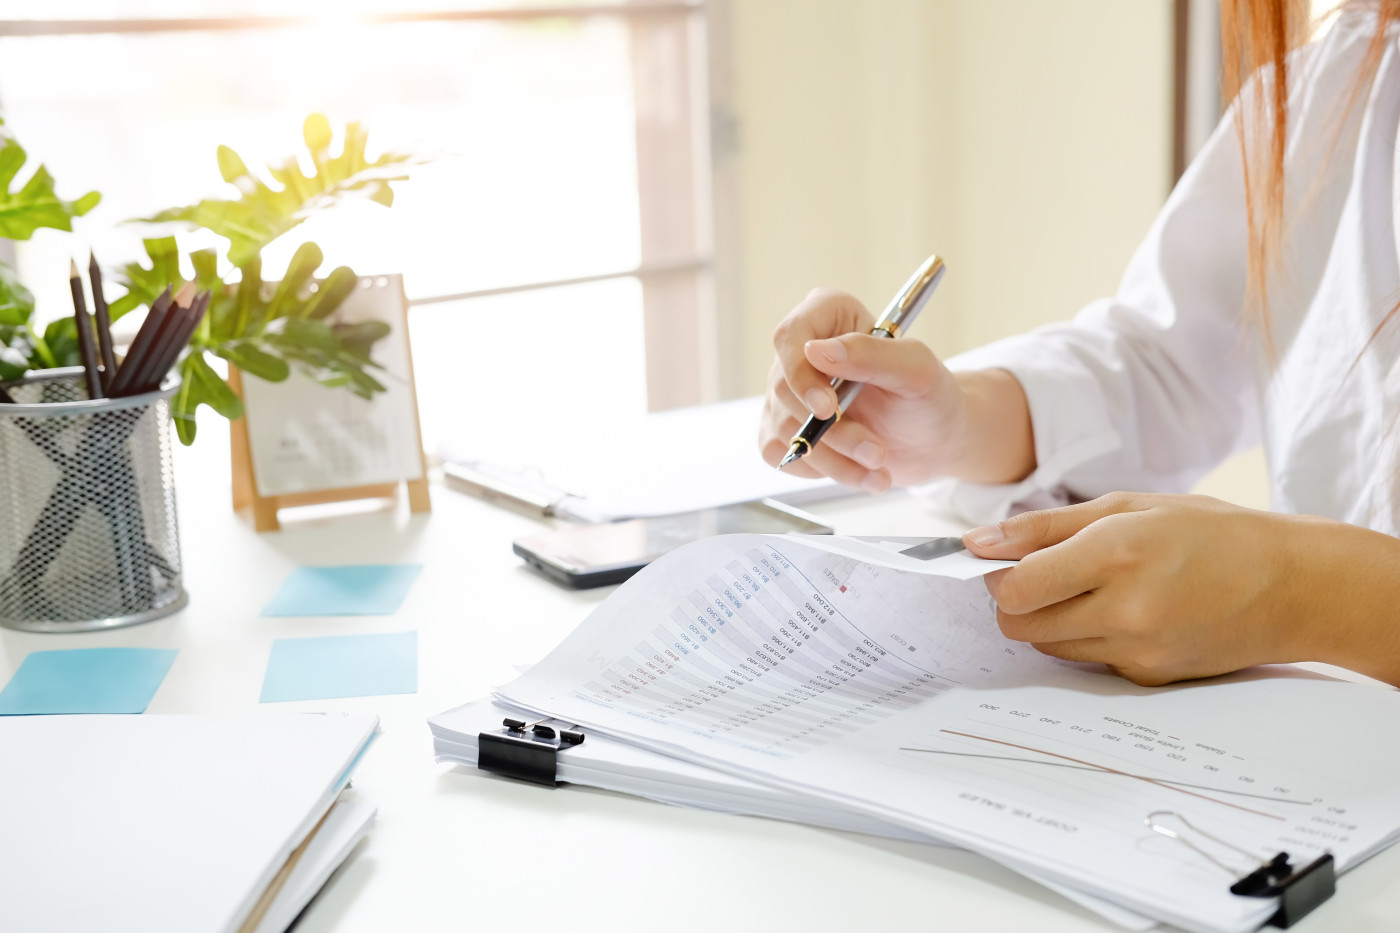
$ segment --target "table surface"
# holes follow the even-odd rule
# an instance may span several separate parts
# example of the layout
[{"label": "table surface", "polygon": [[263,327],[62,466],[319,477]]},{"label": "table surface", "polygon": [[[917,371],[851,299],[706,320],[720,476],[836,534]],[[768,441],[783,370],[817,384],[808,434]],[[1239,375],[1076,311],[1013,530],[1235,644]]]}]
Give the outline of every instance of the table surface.
[{"label": "table surface", "polygon": [[[541,916],[584,930],[789,929],[1103,931],[1117,929],[1084,909],[975,854],[767,820],[686,810],[577,786],[550,790],[434,763],[427,717],[483,695],[544,655],[612,590],[568,591],[529,571],[510,550],[511,539],[540,530],[544,523],[435,484],[430,517],[374,502],[321,507],[272,534],[259,535],[230,508],[226,433],[207,423],[196,448],[177,453],[178,491],[189,607],[165,620],[116,631],[78,635],[38,635],[0,629],[0,684],[33,649],[116,646],[178,648],[180,653],[149,709],[153,713],[340,711],[379,715],[384,733],[355,773],[355,785],[380,808],[376,828],[301,918],[298,933],[382,933],[387,930],[510,929],[518,918]],[[419,692],[412,695],[259,705],[258,697],[273,638],[410,630],[419,632]],[[260,617],[262,607],[296,566],[420,561],[425,568],[398,614],[391,617],[293,619]],[[1344,876],[1338,895],[1301,926],[1301,930],[1392,931],[1400,926],[1400,853],[1392,849]],[[811,508],[846,534],[948,534],[962,530],[911,496],[835,500]]]}]

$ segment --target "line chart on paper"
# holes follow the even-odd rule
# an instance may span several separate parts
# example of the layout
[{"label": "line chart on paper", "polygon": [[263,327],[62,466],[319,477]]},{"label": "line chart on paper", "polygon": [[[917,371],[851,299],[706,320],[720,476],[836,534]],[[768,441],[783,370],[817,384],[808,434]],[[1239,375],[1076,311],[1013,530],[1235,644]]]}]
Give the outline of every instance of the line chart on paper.
[{"label": "line chart on paper", "polygon": [[891,750],[905,770],[951,781],[963,802],[1000,810],[1029,812],[1131,836],[1140,834],[1144,815],[1163,809],[1205,819],[1220,831],[1261,837],[1280,847],[1316,844],[1313,839],[1297,837],[1301,826],[1315,824],[1316,830],[1345,815],[1345,807],[1316,794],[1320,787],[1282,759],[1255,760],[1239,750],[1191,740],[1189,730],[1170,735],[1098,708],[1094,717],[1031,716],[1013,719],[1042,704],[1021,693],[1019,708],[996,702],[1008,695],[981,694],[977,707],[897,737]]},{"label": "line chart on paper", "polygon": [[1270,802],[1312,807],[1313,802],[1290,797],[1274,796],[1236,789],[1196,783],[1130,772],[1078,758],[1034,747],[959,731],[942,729],[942,733],[973,739],[1045,756],[1041,758],[1020,757],[907,746],[901,746],[899,750],[904,751],[972,758],[1029,765],[1033,767],[1057,767],[1115,776],[1141,781],[1261,815],[1274,819],[1284,818],[1219,799],[1211,795],[1251,798]]}]

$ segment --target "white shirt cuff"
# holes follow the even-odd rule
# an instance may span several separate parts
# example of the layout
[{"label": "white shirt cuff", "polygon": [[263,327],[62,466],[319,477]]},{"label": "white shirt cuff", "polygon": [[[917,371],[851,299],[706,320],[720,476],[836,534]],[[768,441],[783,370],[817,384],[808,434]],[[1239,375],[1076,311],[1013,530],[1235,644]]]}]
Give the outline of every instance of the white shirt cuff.
[{"label": "white shirt cuff", "polygon": [[1044,343],[1029,335],[999,341],[949,359],[946,365],[953,371],[1004,369],[1018,379],[1028,399],[1032,423],[1037,467],[1027,478],[1015,484],[983,484],[945,478],[919,488],[916,493],[929,498],[941,510],[951,512],[966,521],[978,524],[997,522],[1015,512],[1066,505],[1084,499],[1076,495],[1067,480],[1075,469],[1122,447],[1122,438],[1112,425],[1099,382],[1081,368],[1066,364],[1047,351]]}]

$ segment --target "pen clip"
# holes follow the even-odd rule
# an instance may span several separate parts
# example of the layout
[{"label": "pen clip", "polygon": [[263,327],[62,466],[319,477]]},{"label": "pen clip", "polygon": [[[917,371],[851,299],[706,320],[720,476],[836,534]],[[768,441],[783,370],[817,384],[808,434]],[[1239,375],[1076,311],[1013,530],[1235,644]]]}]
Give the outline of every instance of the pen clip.
[{"label": "pen clip", "polygon": [[929,257],[912,275],[886,308],[876,323],[872,332],[883,331],[891,337],[897,337],[902,329],[907,329],[932,293],[947,268],[941,257],[935,254]]}]

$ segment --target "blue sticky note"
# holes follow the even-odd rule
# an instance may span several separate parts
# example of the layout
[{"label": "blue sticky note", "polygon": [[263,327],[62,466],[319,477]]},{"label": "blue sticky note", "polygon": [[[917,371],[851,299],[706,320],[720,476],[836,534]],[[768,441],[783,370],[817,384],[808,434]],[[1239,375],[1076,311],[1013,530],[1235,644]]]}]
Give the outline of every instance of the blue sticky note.
[{"label": "blue sticky note", "polygon": [[177,650],[112,647],[83,649],[34,651],[27,656],[0,695],[0,715],[143,713],[170,669]]},{"label": "blue sticky note", "polygon": [[269,702],[417,693],[417,636],[416,632],[278,639],[273,644],[259,702]]},{"label": "blue sticky note", "polygon": [[392,615],[398,610],[422,568],[422,564],[400,564],[396,565],[366,565],[323,567],[302,567],[294,571],[261,613],[266,617],[346,616],[357,615]]}]

